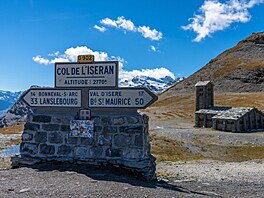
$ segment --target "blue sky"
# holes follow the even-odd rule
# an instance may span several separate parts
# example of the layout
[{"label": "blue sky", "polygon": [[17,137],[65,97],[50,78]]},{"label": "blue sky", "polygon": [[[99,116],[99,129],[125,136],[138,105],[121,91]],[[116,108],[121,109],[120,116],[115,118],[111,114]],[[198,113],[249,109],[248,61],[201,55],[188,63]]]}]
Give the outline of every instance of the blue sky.
[{"label": "blue sky", "polygon": [[58,0],[54,1],[40,0],[0,0],[0,53],[1,67],[0,90],[8,90],[15,91],[28,89],[31,85],[49,86],[54,87],[54,61],[75,61],[78,54],[90,53],[94,54],[97,60],[121,60],[120,77],[128,79],[136,75],[145,75],[159,78],[168,75],[175,77],[187,77],[202,67],[221,52],[233,46],[253,32],[263,31],[263,22],[264,0],[247,0],[243,1],[235,0],[228,1],[208,0],[190,0],[180,1],[164,0],[160,1],[154,0],[129,1],[123,0],[104,1],[100,0],[93,1],[85,0]]}]

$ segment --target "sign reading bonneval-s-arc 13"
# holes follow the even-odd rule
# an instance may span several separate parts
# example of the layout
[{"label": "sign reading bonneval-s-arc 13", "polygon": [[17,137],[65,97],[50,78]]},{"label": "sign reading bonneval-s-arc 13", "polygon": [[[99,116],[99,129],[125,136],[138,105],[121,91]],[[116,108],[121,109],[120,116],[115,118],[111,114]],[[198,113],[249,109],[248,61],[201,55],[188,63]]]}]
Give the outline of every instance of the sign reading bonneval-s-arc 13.
[{"label": "sign reading bonneval-s-arc 13", "polygon": [[55,87],[72,87],[70,88],[77,87],[106,87],[118,87],[118,61],[95,61],[97,62],[85,63],[55,63]]}]

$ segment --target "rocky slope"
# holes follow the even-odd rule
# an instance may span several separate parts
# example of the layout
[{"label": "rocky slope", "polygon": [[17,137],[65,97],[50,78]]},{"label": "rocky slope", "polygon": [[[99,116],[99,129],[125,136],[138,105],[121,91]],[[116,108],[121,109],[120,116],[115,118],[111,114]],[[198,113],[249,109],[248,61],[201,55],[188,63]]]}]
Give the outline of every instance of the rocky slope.
[{"label": "rocky slope", "polygon": [[23,92],[13,92],[0,90],[0,117],[5,114],[8,109],[14,104],[22,93]]},{"label": "rocky slope", "polygon": [[192,93],[194,90],[194,86],[197,81],[202,80],[212,80],[214,83],[216,92],[234,92],[238,93],[243,92],[260,92],[264,90],[264,31],[259,33],[253,33],[252,35],[241,41],[234,47],[225,51],[212,60],[202,68],[189,77],[185,79],[179,83],[173,86],[169,89],[160,95],[161,98],[168,98],[175,95],[180,95],[184,93]]}]

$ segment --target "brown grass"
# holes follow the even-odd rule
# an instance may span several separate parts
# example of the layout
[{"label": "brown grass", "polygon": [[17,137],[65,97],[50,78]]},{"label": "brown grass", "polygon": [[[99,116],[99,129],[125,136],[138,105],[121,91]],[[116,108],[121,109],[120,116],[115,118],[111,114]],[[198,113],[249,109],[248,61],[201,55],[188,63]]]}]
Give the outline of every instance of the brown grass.
[{"label": "brown grass", "polygon": [[21,124],[19,125],[12,126],[1,128],[0,129],[0,134],[6,135],[9,134],[17,134],[21,132],[22,130],[23,132],[24,126],[25,125]]},{"label": "brown grass", "polygon": [[213,145],[207,144],[209,145],[203,145],[200,153],[204,158],[209,159],[224,161],[229,162],[239,162],[257,159],[264,159],[264,146],[252,146],[248,145],[242,146],[229,146]]},{"label": "brown grass", "polygon": [[209,137],[204,139],[201,141],[194,141],[193,146],[201,149],[194,153],[185,147],[181,146],[181,142],[176,141],[166,137],[151,135],[152,154],[157,158],[156,160],[157,162],[164,161],[185,161],[206,159],[217,160],[229,162],[239,162],[257,159],[264,159],[264,146],[253,146],[249,145],[239,146],[232,146],[214,145],[210,144]]},{"label": "brown grass", "polygon": [[[154,122],[173,120],[194,120],[195,104],[195,94],[193,93],[191,94],[187,94],[179,96],[175,96],[158,101],[151,106],[147,109],[143,111],[149,115]],[[255,107],[264,112],[264,92],[257,92],[253,93],[215,93],[215,106],[221,106],[242,107]]]},{"label": "brown grass", "polygon": [[213,73],[213,78],[217,78],[222,77],[229,74],[234,72],[238,70],[239,69],[249,70],[253,70],[257,68],[262,67],[264,66],[264,63],[262,62],[249,62],[246,60],[230,58],[226,58],[228,59],[225,59],[217,61],[217,63],[224,63],[225,65],[226,66],[222,67]]},{"label": "brown grass", "polygon": [[153,155],[157,158],[156,160],[157,162],[164,161],[179,161],[195,160],[202,159],[202,157],[201,155],[192,153],[190,150],[182,146],[180,146],[181,143],[177,141],[167,138],[167,137],[151,135],[151,141],[152,149],[151,151]]}]

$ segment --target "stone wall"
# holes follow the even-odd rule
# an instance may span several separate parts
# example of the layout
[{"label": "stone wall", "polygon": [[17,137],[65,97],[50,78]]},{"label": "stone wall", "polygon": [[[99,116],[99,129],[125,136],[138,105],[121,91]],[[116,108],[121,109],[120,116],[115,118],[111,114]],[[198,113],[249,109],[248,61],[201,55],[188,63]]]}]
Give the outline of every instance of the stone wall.
[{"label": "stone wall", "polygon": [[58,161],[67,161],[75,163],[84,163],[100,165],[105,165],[109,164],[126,168],[141,174],[145,179],[150,180],[155,178],[155,159],[150,152],[150,143],[148,129],[148,116],[143,114],[123,115],[97,115],[93,116],[95,130],[92,138],[83,138],[69,137],[68,135],[70,131],[70,120],[74,120],[74,116],[56,115],[46,114],[48,115],[38,114],[31,114],[27,119],[22,136],[22,142],[20,147],[21,155],[20,163],[23,163],[23,158],[31,158],[43,161],[53,160]]}]

